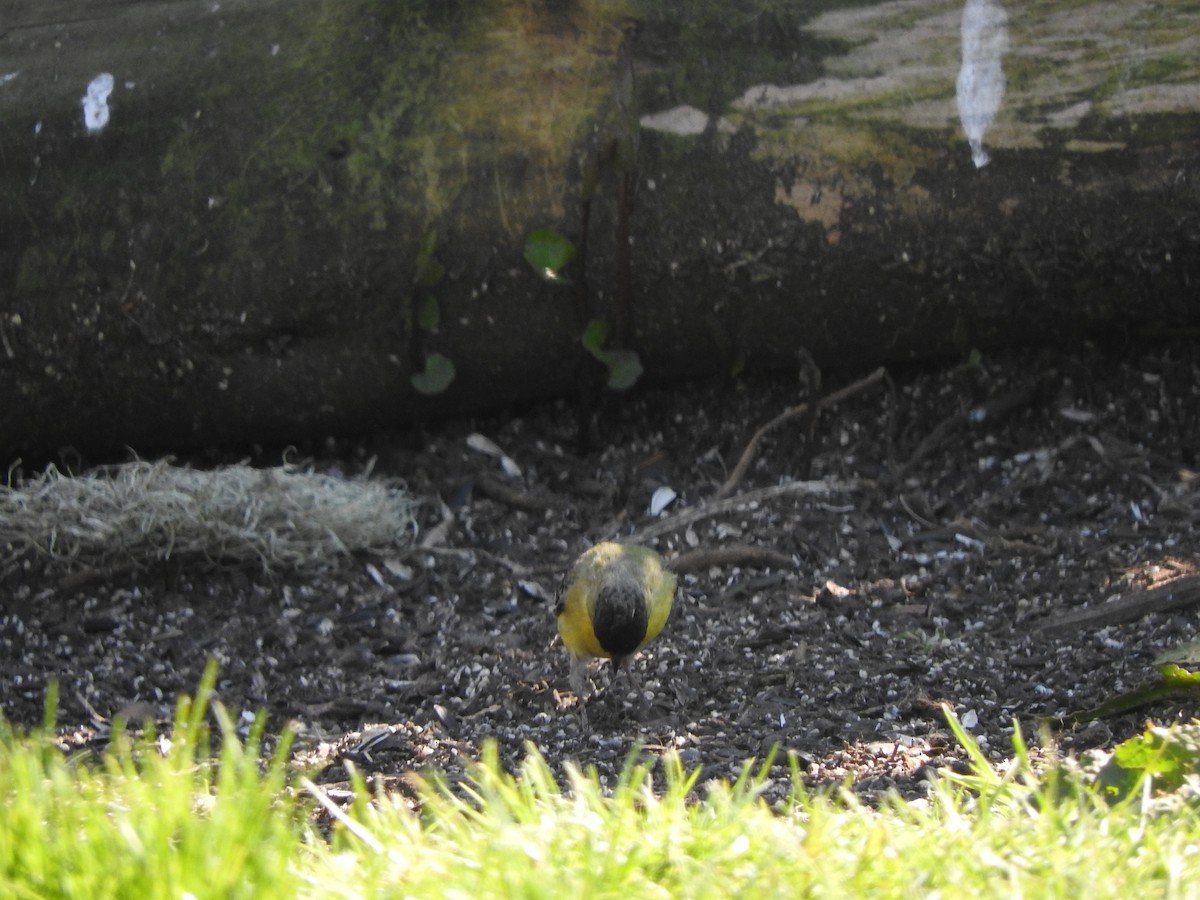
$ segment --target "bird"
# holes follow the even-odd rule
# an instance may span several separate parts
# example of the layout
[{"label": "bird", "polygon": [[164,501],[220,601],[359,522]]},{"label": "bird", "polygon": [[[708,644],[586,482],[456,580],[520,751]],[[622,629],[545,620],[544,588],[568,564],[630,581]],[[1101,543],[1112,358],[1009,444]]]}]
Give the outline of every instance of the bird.
[{"label": "bird", "polygon": [[556,600],[555,611],[559,633],[570,658],[570,684],[583,706],[587,661],[594,658],[612,659],[612,678],[616,678],[623,662],[660,634],[670,614],[676,590],[676,576],[666,568],[660,555],[645,546],[604,541],[591,547],[579,556],[566,575]]}]

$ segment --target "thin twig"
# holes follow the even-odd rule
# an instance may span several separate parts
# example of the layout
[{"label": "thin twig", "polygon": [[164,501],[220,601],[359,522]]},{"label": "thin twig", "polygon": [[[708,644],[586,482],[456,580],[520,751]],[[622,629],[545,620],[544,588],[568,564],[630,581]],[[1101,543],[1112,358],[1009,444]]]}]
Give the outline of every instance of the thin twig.
[{"label": "thin twig", "polygon": [[[810,411],[808,402],[788,408],[757,430],[751,438],[730,475],[715,495],[714,500],[720,501],[730,496],[742,479],[756,456],[761,442],[768,433],[787,421],[805,415]],[[840,402],[882,380],[887,371],[881,366],[865,377],[823,397],[816,404],[816,411],[819,412]]]},{"label": "thin twig", "polygon": [[926,435],[914,450],[907,460],[899,468],[895,478],[900,479],[916,465],[930,454],[946,440],[952,433],[960,428],[965,427],[969,420],[967,412],[956,412],[943,419],[935,428]]},{"label": "thin twig", "polygon": [[1017,410],[1033,402],[1036,393],[1029,387],[1022,387],[994,397],[966,411],[953,413],[941,421],[916,447],[906,462],[899,467],[896,478],[903,478],[911,469],[928,456],[949,438],[953,433],[969,424],[979,426],[996,424]]},{"label": "thin twig", "polygon": [[563,508],[568,504],[564,497],[552,494],[536,494],[525,491],[487,475],[482,475],[475,482],[481,494],[496,502],[503,503],[516,509],[537,513]]},{"label": "thin twig", "polygon": [[416,548],[410,548],[406,551],[407,555],[415,556],[421,554],[427,554],[461,559],[473,565],[480,558],[489,561],[506,569],[518,577],[557,571],[558,566],[531,567],[479,548],[461,548],[436,545],[423,545]]},{"label": "thin twig", "polygon": [[701,506],[688,509],[644,528],[624,540],[633,543],[642,543],[666,533],[682,529],[701,520],[782,496],[826,496],[857,491],[872,483],[867,480],[858,479],[847,481],[824,479],[813,481],[796,481],[745,492],[729,498],[711,501]]}]

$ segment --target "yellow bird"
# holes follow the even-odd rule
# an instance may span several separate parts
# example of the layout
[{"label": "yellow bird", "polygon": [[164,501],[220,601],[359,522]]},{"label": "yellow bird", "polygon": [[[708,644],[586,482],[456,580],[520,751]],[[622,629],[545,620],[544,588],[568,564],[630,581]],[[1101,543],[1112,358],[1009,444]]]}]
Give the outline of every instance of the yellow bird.
[{"label": "yellow bird", "polygon": [[558,596],[555,610],[559,632],[571,659],[570,683],[577,695],[583,699],[587,659],[608,658],[612,660],[614,680],[623,661],[643,647],[660,633],[669,615],[676,590],[676,576],[664,568],[662,557],[652,550],[642,546],[603,542],[585,551],[573,565]]}]

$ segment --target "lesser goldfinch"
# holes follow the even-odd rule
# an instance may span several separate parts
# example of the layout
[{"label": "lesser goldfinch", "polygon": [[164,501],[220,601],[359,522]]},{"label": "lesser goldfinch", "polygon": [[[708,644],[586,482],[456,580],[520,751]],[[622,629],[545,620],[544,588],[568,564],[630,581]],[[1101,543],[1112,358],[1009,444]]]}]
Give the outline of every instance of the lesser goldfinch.
[{"label": "lesser goldfinch", "polygon": [[664,567],[662,558],[652,550],[642,546],[605,542],[591,547],[580,556],[568,573],[558,597],[555,610],[559,632],[571,659],[570,683],[577,696],[583,699],[587,659],[608,658],[613,661],[614,679],[623,661],[643,647],[660,633],[669,615],[676,590],[676,577]]}]

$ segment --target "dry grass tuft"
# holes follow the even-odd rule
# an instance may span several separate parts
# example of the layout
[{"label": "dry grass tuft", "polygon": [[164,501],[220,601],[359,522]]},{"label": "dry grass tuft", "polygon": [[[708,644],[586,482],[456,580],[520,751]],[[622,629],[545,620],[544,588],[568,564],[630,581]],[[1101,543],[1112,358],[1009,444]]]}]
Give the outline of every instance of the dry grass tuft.
[{"label": "dry grass tuft", "polygon": [[199,557],[214,563],[259,562],[266,570],[319,568],[332,557],[349,552],[390,547],[407,541],[413,533],[412,500],[400,483],[339,479],[289,465],[261,470],[242,464],[205,471],[171,465],[168,461],[139,461],[97,469],[74,477],[53,468],[16,486],[0,486],[0,576],[31,560],[61,571],[89,568],[143,566],[181,556]]}]

